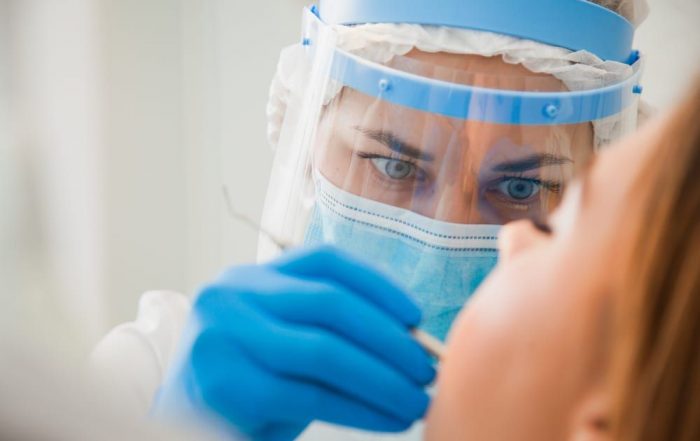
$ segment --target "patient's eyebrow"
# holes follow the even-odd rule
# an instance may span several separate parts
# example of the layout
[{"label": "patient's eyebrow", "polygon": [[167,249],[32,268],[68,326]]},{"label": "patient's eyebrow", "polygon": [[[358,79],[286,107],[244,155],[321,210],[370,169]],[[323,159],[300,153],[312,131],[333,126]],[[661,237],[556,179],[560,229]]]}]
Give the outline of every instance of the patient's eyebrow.
[{"label": "patient's eyebrow", "polygon": [[504,161],[493,166],[492,170],[496,172],[510,172],[514,173],[527,171],[551,165],[559,165],[571,163],[573,162],[571,158],[563,156],[559,156],[547,153],[540,154],[536,154],[510,161]]},{"label": "patient's eyebrow", "polygon": [[394,152],[416,159],[426,161],[432,161],[435,159],[433,155],[422,150],[402,140],[392,133],[387,131],[363,128],[359,126],[354,126],[355,130],[359,131],[367,137],[382,144]]}]

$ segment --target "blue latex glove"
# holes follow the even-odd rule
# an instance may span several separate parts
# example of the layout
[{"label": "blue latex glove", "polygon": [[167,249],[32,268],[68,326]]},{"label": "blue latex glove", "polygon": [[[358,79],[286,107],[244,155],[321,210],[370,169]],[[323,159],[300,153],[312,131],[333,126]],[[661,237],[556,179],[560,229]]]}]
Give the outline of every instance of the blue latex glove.
[{"label": "blue latex glove", "polygon": [[158,396],[155,412],[174,415],[180,409],[212,411],[242,433],[256,440],[292,440],[314,419],[373,431],[392,432],[403,431],[424,414],[430,400],[423,388],[434,380],[435,372],[429,357],[410,335],[408,329],[419,324],[420,312],[399,287],[375,270],[328,246],[310,251],[289,253],[278,261],[265,265],[234,267],[201,292],[194,304],[192,316],[181,345],[181,352]]}]

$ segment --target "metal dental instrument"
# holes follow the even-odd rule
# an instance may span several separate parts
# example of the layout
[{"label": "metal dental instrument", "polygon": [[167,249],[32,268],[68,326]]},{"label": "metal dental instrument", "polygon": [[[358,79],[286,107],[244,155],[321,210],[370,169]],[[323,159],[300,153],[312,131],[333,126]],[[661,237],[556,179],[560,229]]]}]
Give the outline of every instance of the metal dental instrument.
[{"label": "metal dental instrument", "polygon": [[[222,185],[222,192],[227,208],[230,217],[245,224],[257,232],[263,235],[277,246],[283,251],[291,248],[291,245],[280,239],[270,232],[265,229],[257,222],[245,214],[235,209],[227,187]],[[439,340],[433,336],[417,328],[411,329],[411,334],[415,340],[426,352],[439,361],[443,358],[445,350],[445,345]]]},{"label": "metal dental instrument", "polygon": [[438,361],[441,361],[444,357],[445,349],[445,345],[439,340],[433,336],[415,327],[411,332],[414,339],[433,357]]},{"label": "metal dental instrument", "polygon": [[234,206],[227,187],[225,184],[222,188],[222,192],[227,208],[228,213],[231,218],[245,224],[257,232],[263,235],[283,251],[291,248],[291,245],[280,239],[260,225],[261,224],[245,214],[237,210]]}]

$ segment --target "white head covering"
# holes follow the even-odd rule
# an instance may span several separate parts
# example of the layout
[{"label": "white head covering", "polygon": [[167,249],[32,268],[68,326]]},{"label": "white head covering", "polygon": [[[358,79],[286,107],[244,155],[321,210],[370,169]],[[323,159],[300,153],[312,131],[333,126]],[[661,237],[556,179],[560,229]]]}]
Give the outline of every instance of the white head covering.
[{"label": "white head covering", "polygon": [[[585,50],[574,51],[529,40],[494,33],[464,29],[408,24],[366,24],[354,26],[335,25],[334,29],[338,36],[337,45],[341,49],[374,62],[384,64],[396,56],[402,56],[415,49],[431,53],[440,52],[477,55],[488,57],[499,56],[507,63],[522,65],[532,72],[550,74],[561,80],[569,90],[582,90],[615,84],[631,76],[634,71],[642,67],[643,59],[632,66],[614,61],[605,61]],[[296,44],[283,50],[279,60],[277,73],[272,82],[267,110],[268,122],[268,139],[272,147],[276,147],[290,94],[298,93],[302,90],[304,81],[299,61],[303,55],[303,46]],[[623,15],[637,27],[648,15],[648,0],[592,0],[597,3]],[[602,146],[617,138],[619,128],[619,116],[615,116],[594,122],[596,146]],[[340,90],[340,86],[329,91],[326,102],[330,101]]]}]

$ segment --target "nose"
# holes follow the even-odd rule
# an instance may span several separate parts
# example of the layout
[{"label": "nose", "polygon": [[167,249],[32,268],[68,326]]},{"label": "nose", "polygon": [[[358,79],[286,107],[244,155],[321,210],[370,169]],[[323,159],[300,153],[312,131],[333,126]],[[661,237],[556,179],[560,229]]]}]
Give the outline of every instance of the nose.
[{"label": "nose", "polygon": [[502,262],[506,262],[524,250],[528,249],[545,239],[546,234],[534,227],[533,223],[528,220],[519,220],[506,225],[500,230],[498,242],[499,248],[499,258]]}]

